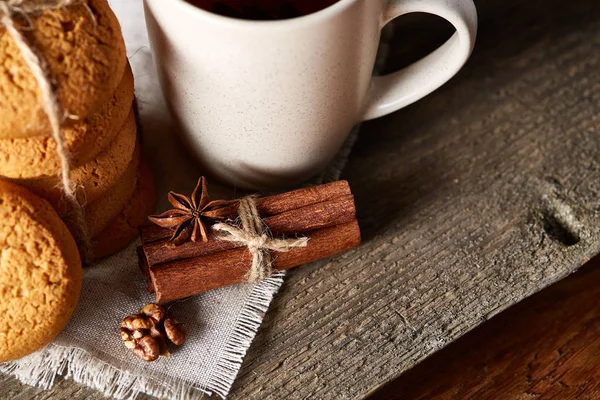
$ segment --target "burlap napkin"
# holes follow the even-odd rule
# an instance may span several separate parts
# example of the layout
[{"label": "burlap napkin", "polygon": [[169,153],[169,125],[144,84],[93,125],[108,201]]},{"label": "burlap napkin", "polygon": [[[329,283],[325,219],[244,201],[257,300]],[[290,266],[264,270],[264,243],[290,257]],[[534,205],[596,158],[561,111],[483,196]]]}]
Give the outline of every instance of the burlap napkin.
[{"label": "burlap napkin", "polygon": [[[147,292],[145,282],[137,267],[136,242],[120,253],[85,270],[82,294],[76,311],[70,323],[54,342],[41,351],[12,363],[0,364],[0,371],[13,374],[27,384],[50,388],[59,374],[66,376],[118,399],[134,398],[139,392],[171,399],[194,399],[213,392],[225,398],[228,393],[241,365],[244,356],[274,295],[282,284],[283,274],[254,285],[241,284],[216,290],[170,305],[170,312],[187,327],[189,340],[169,357],[153,363],[146,363],[134,357],[123,345],[117,332],[121,319],[154,299]],[[142,0],[114,0],[111,4],[120,19],[136,81],[136,90],[141,112],[145,152],[152,161],[159,191],[159,210],[167,209],[166,192],[171,189],[183,193],[190,192],[201,172],[195,168],[174,136],[155,72],[143,18]],[[356,135],[354,131],[339,156],[318,180],[337,180]],[[235,195],[211,185],[212,198]]]}]

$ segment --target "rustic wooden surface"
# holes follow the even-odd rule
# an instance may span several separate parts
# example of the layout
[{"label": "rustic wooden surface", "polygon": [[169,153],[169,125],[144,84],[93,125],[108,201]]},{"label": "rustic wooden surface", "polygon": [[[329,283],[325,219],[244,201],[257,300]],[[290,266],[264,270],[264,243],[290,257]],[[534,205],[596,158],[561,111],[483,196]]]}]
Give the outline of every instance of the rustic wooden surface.
[{"label": "rustic wooden surface", "polygon": [[[328,264],[307,266],[290,273],[247,356],[230,397],[234,399],[265,398],[363,398],[404,371],[503,310],[569,274],[600,251],[600,3],[595,0],[564,1],[559,0],[479,0],[480,32],[474,55],[458,76],[436,93],[396,114],[365,124],[345,174],[354,189],[365,244]],[[428,49],[450,31],[446,25],[425,17],[428,25],[415,29],[409,18],[396,31],[390,69],[406,62],[409,56]],[[0,377],[0,398],[19,400],[77,398],[102,399],[102,395],[63,380],[51,391],[28,388],[7,377]]]},{"label": "rustic wooden surface", "polygon": [[[598,304],[600,293],[600,257],[596,257],[575,274],[534,295],[483,324],[411,369],[369,396],[368,400],[467,399],[515,399],[552,398],[564,400],[575,400],[600,398],[600,373],[598,369],[598,355],[600,351],[600,308]],[[63,380],[54,391],[42,391],[28,388],[10,379],[3,381],[0,377],[0,388],[4,388],[1,399],[101,399],[102,395]]]},{"label": "rustic wooden surface", "polygon": [[528,399],[537,398],[566,400],[595,399],[600,398],[600,372],[598,368],[600,349],[600,308],[598,304],[600,293],[600,257],[596,257],[575,274],[525,300],[467,334],[407,372],[371,396],[368,400],[467,399]]},{"label": "rustic wooden surface", "polygon": [[326,268],[298,269],[288,279],[265,320],[261,334],[250,349],[231,398],[360,398],[495,314],[577,269],[580,265],[600,250],[600,169],[600,4],[596,1],[520,1],[492,0],[480,2],[480,33],[477,48],[469,64],[451,83],[426,99],[391,116],[365,125],[346,172],[356,196],[366,242],[361,248],[338,259]]}]

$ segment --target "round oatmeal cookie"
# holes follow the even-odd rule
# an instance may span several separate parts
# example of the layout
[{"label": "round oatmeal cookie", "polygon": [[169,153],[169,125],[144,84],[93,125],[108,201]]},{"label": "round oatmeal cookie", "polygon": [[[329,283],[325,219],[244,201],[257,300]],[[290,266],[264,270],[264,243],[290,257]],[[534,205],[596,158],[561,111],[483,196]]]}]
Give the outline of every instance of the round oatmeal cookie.
[{"label": "round oatmeal cookie", "polygon": [[92,239],[93,255],[93,261],[109,256],[123,249],[139,235],[138,228],[142,225],[147,222],[147,216],[151,214],[154,210],[156,205],[156,196],[154,182],[151,170],[146,162],[142,161],[140,168],[140,173],[134,194],[126,208],[116,217],[106,229]]},{"label": "round oatmeal cookie", "polygon": [[75,308],[81,291],[82,275],[81,262],[75,241],[66,227],[49,203],[22,187],[5,181],[0,181],[0,316],[0,362],[14,360],[35,351],[52,341],[68,322]]},{"label": "round oatmeal cookie", "polygon": [[[134,84],[133,77],[130,67],[128,66],[122,80],[112,98],[100,108],[98,112],[92,114],[82,121],[71,123],[63,127],[66,150],[71,154],[71,164],[76,167],[95,158],[114,138],[130,112],[134,96]],[[61,165],[56,148],[56,143],[51,136],[35,136],[23,138],[0,138],[0,176],[12,178],[30,178],[57,175],[60,171]]]},{"label": "round oatmeal cookie", "polygon": [[[112,186],[117,182],[118,178],[122,176],[132,159],[136,143],[136,125],[134,115],[131,111],[124,125],[109,146],[93,160],[71,170],[71,179],[77,186],[77,197],[82,204],[90,204],[98,199]],[[7,179],[26,187],[48,201],[62,215],[69,211],[68,205],[64,198],[60,177],[56,175],[51,177],[18,179]]]},{"label": "round oatmeal cookie", "polygon": [[[83,0],[75,4],[59,9],[46,11],[26,16],[15,14],[14,21],[31,47],[42,56],[49,76],[57,92],[64,116],[68,119],[83,120],[111,98],[123,75],[127,61],[125,46],[120,26],[117,19],[106,0]],[[39,135],[50,135],[50,127],[41,105],[42,99],[38,83],[22,55],[17,45],[5,28],[0,27],[0,138],[29,137]]]}]

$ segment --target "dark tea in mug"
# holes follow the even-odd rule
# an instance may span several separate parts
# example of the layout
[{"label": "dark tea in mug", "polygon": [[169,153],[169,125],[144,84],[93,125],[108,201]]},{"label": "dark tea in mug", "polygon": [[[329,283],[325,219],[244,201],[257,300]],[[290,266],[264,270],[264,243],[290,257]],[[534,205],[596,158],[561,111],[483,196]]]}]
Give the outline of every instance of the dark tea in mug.
[{"label": "dark tea in mug", "polygon": [[277,20],[294,18],[310,14],[321,10],[330,6],[340,0],[186,0],[188,3],[205,10],[221,15],[233,18],[252,20]]}]

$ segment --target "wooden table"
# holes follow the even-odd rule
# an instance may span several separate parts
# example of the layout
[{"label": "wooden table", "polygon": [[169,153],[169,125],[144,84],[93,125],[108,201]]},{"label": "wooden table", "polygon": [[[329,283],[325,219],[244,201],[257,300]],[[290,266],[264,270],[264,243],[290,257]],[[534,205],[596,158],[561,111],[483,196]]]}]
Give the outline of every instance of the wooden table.
[{"label": "wooden table", "polygon": [[[490,321],[484,322],[526,297],[573,272],[600,251],[600,2],[593,0],[479,0],[480,32],[475,52],[466,67],[451,82],[432,95],[393,115],[365,124],[345,174],[355,192],[365,244],[325,265],[319,263],[293,270],[273,304],[247,356],[230,397],[234,399],[293,398],[363,398],[378,391],[374,398],[426,398],[435,393],[443,397],[518,398],[563,393],[592,395],[599,380],[596,366],[598,321],[596,306],[598,269],[591,266],[566,281]],[[389,70],[393,70],[435,47],[451,33],[446,24],[433,18],[414,16],[405,18],[396,28]],[[100,399],[102,395],[63,380],[50,392],[25,387],[9,377],[0,377],[0,398],[21,400],[77,398]],[[485,324],[396,380],[399,374],[481,324]],[[552,302],[556,295],[565,302]]]},{"label": "wooden table", "polygon": [[[373,393],[368,400],[465,399],[505,399],[554,398],[564,400],[575,400],[600,398],[600,307],[598,303],[600,292],[600,258],[596,258],[575,274],[516,305],[475,329]],[[61,380],[54,390],[45,391],[28,387],[9,377],[0,377],[0,399],[28,400],[81,399],[99,400],[104,398],[98,393],[68,381]]]},{"label": "wooden table", "polygon": [[388,384],[371,396],[370,400],[451,399],[534,399],[538,398],[567,400],[594,399],[600,398],[600,309],[598,302],[600,295],[600,258],[596,258],[575,274],[516,305],[475,329]]}]

